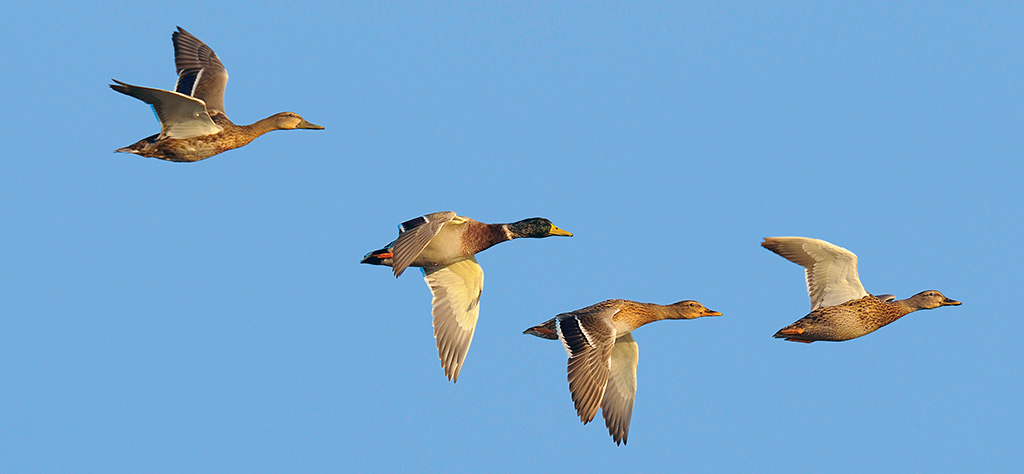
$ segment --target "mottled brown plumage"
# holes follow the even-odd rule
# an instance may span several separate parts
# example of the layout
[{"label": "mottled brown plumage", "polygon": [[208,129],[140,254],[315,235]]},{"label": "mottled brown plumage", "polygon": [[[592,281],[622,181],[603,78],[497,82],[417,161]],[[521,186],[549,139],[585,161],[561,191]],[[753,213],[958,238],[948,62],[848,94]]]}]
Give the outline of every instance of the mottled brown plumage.
[{"label": "mottled brown plumage", "polygon": [[575,311],[561,314],[539,325],[526,329],[524,333],[548,339],[560,339],[569,356],[567,375],[570,391],[580,420],[585,424],[593,420],[600,406],[608,429],[616,444],[626,443],[636,389],[636,370],[638,362],[638,347],[631,335],[632,330],[650,322],[667,319],[691,319],[707,316],[718,316],[722,314],[706,308],[698,302],[691,300],[680,301],[671,305],[663,305],[618,299],[604,301]]},{"label": "mottled brown plumage", "polygon": [[936,290],[927,290],[907,299],[888,302],[873,296],[868,296],[838,305],[823,307],[813,311],[808,315],[778,331],[774,337],[796,342],[833,341],[844,341],[868,334],[914,311],[922,309],[931,309],[949,305],[960,305],[960,302],[947,298]]},{"label": "mottled brown plumage", "polygon": [[774,337],[796,342],[833,341],[844,341],[868,334],[916,310],[962,304],[957,301],[947,298],[936,290],[927,290],[904,300],[895,300],[892,295],[870,295],[861,284],[858,276],[856,255],[848,250],[822,240],[803,237],[771,237],[764,239],[762,246],[787,259],[804,267],[808,291],[811,301],[811,313],[777,332]]},{"label": "mottled brown plumage", "polygon": [[249,125],[236,125],[227,118],[224,108],[223,97],[228,77],[226,69],[213,51],[197,38],[179,27],[172,35],[175,52],[175,63],[179,77],[174,91],[135,86],[118,81],[109,86],[114,90],[151,104],[161,124],[161,132],[115,151],[179,162],[198,161],[228,150],[244,146],[268,131],[298,129],[324,129],[318,125],[311,124],[293,112],[282,112]]},{"label": "mottled brown plumage", "polygon": [[247,145],[258,137],[271,131],[302,128],[313,129],[324,128],[310,124],[296,114],[289,112],[283,112],[248,125],[235,125],[224,115],[212,115],[211,120],[224,130],[217,133],[181,139],[169,138],[160,139],[158,134],[141,140],[130,146],[117,149],[116,152],[130,153],[175,162],[192,162],[201,160],[220,153]]}]

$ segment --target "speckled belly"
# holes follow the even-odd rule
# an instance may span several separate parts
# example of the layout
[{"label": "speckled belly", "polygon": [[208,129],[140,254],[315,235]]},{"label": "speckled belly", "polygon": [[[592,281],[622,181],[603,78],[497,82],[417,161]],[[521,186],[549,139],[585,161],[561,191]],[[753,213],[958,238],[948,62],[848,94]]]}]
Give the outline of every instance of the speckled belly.
[{"label": "speckled belly", "polygon": [[221,147],[211,142],[192,140],[168,140],[161,143],[159,147],[164,156],[155,156],[169,161],[184,162],[192,162],[201,160],[217,154],[223,151]]}]

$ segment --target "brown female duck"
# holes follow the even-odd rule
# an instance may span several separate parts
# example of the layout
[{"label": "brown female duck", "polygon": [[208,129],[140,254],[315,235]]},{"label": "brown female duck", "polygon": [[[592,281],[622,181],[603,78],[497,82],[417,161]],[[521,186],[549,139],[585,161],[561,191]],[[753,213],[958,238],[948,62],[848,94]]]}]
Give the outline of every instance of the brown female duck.
[{"label": "brown female duck", "polygon": [[172,36],[175,52],[175,63],[179,77],[174,91],[135,86],[115,80],[110,87],[114,90],[141,100],[152,106],[161,124],[161,132],[115,151],[179,162],[198,161],[228,150],[244,146],[263,134],[275,130],[304,129],[323,129],[322,126],[311,124],[295,113],[282,112],[248,125],[236,125],[229,120],[225,113],[223,98],[228,76],[226,69],[211,48],[179,26]]},{"label": "brown female duck", "polygon": [[617,299],[611,299],[574,311],[560,314],[540,325],[529,328],[523,333],[549,339],[559,339],[569,356],[567,372],[570,392],[580,419],[584,424],[591,422],[600,406],[609,432],[616,444],[626,443],[636,391],[636,371],[638,364],[638,346],[630,332],[645,324],[663,319],[693,319],[706,316],[721,316],[720,312],[710,310],[694,300],[679,301],[671,306]]},{"label": "brown female duck", "polygon": [[539,238],[551,236],[572,236],[572,234],[555,226],[547,219],[533,218],[507,224],[485,224],[448,210],[425,215],[400,224],[398,238],[384,248],[366,254],[360,263],[391,266],[396,279],[409,267],[420,267],[433,296],[432,307],[434,334],[442,367],[449,380],[456,383],[472,339],[479,312],[479,301],[483,284],[483,272],[474,255],[501,242],[524,237]]},{"label": "brown female duck", "polygon": [[796,322],[779,330],[774,336],[789,341],[809,343],[816,341],[844,341],[868,334],[914,311],[950,305],[961,305],[959,301],[949,299],[936,290],[926,290],[904,300],[896,300],[890,295],[872,295],[866,292],[859,280],[856,255],[845,249],[822,240],[802,237],[770,237],[763,240],[762,246],[791,261],[805,267],[807,286],[811,301],[811,312]]}]

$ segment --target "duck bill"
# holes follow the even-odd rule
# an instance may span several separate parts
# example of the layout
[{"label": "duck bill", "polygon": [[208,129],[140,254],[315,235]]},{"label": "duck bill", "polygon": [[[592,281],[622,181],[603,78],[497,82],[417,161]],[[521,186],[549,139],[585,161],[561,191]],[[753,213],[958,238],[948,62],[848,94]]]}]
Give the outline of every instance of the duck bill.
[{"label": "duck bill", "polygon": [[298,129],[307,129],[322,130],[325,128],[319,125],[313,124],[303,119],[296,127]]},{"label": "duck bill", "polygon": [[568,236],[570,237],[574,235],[572,233],[559,228],[552,224],[551,229],[549,232],[549,235],[556,236]]},{"label": "duck bill", "polygon": [[705,309],[701,314],[701,316],[720,316],[723,314],[720,312],[708,309]]},{"label": "duck bill", "polygon": [[947,298],[945,298],[940,304],[944,306],[949,305],[960,305],[963,304],[959,301],[954,300]]}]

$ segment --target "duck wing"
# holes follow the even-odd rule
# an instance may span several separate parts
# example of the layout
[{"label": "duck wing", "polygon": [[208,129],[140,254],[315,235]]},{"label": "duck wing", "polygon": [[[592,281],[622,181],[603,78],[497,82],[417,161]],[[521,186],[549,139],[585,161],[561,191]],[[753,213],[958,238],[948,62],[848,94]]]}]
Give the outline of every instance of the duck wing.
[{"label": "duck wing", "polygon": [[392,263],[393,271],[396,278],[407,268],[438,233],[444,225],[456,217],[456,213],[452,211],[444,211],[429,214],[404,222],[399,227],[400,234],[392,245],[393,258]]},{"label": "duck wing", "polygon": [[131,85],[115,80],[116,84],[109,85],[113,90],[136,98],[151,105],[161,124],[161,132],[157,139],[171,138],[176,139],[185,139],[218,133],[223,130],[222,126],[215,124],[207,111],[207,106],[202,100],[176,92]]},{"label": "duck wing", "polygon": [[606,425],[616,444],[626,443],[637,386],[636,373],[638,362],[638,345],[629,333],[617,338],[611,352],[610,372],[601,406]]},{"label": "duck wing", "polygon": [[840,304],[869,295],[860,282],[857,270],[857,258],[855,254],[843,248],[822,240],[802,237],[768,237],[762,243],[763,247],[805,268],[806,281],[811,303],[811,311],[821,308]]},{"label": "duck wing", "polygon": [[483,283],[483,271],[474,256],[444,267],[436,267],[424,268],[424,278],[433,294],[432,309],[434,335],[442,368],[449,380],[456,382],[472,339],[479,314],[479,304]]},{"label": "duck wing", "polygon": [[611,367],[611,357],[615,339],[615,328],[611,319],[620,309],[616,306],[598,306],[558,315],[556,321],[556,331],[569,356],[567,374],[570,391],[578,415],[583,423],[588,423],[593,419],[604,397]]},{"label": "duck wing", "polygon": [[205,102],[210,115],[222,114],[226,115],[224,104],[224,94],[228,77],[227,71],[213,50],[200,40],[180,27],[171,34],[175,52],[175,64],[178,75],[175,91],[179,93],[197,98]]}]

